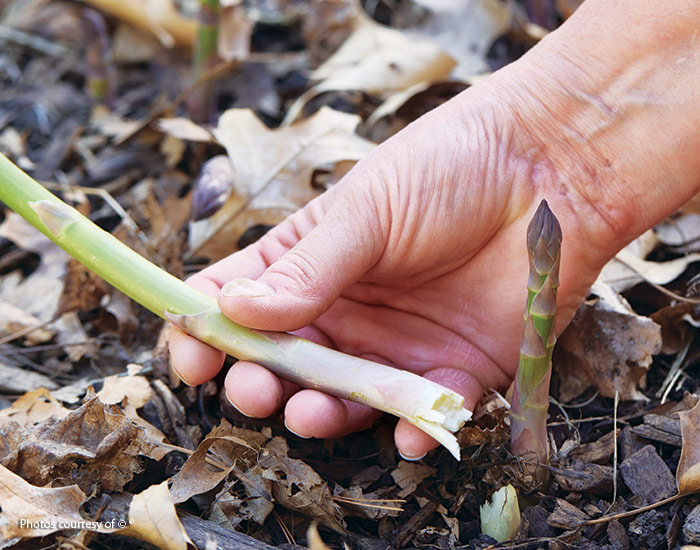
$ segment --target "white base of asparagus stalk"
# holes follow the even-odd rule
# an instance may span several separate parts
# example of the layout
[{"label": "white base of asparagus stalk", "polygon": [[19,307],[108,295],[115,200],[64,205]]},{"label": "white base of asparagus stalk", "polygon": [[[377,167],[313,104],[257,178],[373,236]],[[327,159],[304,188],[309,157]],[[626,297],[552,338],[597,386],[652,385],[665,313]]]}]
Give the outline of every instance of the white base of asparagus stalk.
[{"label": "white base of asparagus stalk", "polygon": [[460,450],[454,433],[471,417],[471,412],[463,407],[464,400],[462,396],[436,383],[409,372],[345,354],[286,333],[252,331],[268,340],[268,345],[249,346],[244,338],[238,337],[238,328],[217,309],[188,315],[165,314],[165,318],[184,331],[211,345],[240,359],[252,360],[262,364],[283,378],[307,388],[318,389],[330,394],[364,404],[405,419],[431,436],[444,446],[459,460]]}]

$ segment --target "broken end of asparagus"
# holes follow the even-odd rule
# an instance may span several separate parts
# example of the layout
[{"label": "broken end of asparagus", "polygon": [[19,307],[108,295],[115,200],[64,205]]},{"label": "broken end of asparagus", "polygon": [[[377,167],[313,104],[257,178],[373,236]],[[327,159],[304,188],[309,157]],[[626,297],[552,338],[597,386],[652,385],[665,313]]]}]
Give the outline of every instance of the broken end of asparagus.
[{"label": "broken end of asparagus", "polygon": [[[452,433],[460,429],[462,425],[471,418],[473,412],[463,407],[464,399],[459,394],[442,388],[429,408],[411,417],[401,416],[432,437],[448,450],[456,459],[460,461],[460,448],[456,436]],[[424,401],[430,402],[431,396]]]}]

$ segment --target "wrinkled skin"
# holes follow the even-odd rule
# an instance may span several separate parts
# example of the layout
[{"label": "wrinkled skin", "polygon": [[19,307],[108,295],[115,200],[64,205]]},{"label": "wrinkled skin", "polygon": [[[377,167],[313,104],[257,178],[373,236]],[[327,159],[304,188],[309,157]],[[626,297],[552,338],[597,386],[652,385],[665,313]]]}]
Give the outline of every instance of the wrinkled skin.
[{"label": "wrinkled skin", "polygon": [[[638,176],[626,165],[616,166],[609,159],[616,148],[613,138],[645,130],[625,127],[624,107],[601,115],[597,97],[585,90],[573,95],[570,87],[591,77],[552,40],[518,62],[492,76],[412,124],[361,161],[342,181],[272,230],[258,242],[191,277],[190,284],[218,298],[220,309],[235,322],[257,329],[290,331],[339,350],[417,372],[464,394],[467,408],[473,408],[487,388],[506,389],[516,371],[528,274],[525,229],[540,200],[545,197],[559,219],[564,233],[557,328],[560,332],[573,315],[602,266],[619,249],[698,190],[697,165],[678,169],[676,194],[662,203],[653,195],[646,198],[643,178],[634,194],[617,183]],[[247,416],[266,417],[283,406],[287,428],[302,437],[333,438],[372,425],[376,411],[282,381],[263,367],[239,361],[226,376],[227,396]],[[171,340],[173,366],[185,382],[196,385],[212,378],[221,369],[223,354],[175,330]],[[397,449],[406,458],[417,459],[436,445],[432,439],[401,419],[395,431]],[[598,142],[601,116],[609,129]]]}]

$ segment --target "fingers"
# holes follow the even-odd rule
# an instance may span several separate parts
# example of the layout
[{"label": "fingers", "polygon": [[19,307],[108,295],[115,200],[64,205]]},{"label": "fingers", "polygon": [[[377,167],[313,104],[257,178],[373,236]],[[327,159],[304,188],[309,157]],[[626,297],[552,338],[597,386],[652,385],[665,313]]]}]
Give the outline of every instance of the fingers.
[{"label": "fingers", "polygon": [[[346,288],[358,280],[377,262],[383,250],[383,224],[376,218],[376,210],[363,204],[361,209],[358,200],[351,192],[347,198],[337,200],[312,229],[308,230],[307,216],[314,216],[313,206],[288,220],[286,230],[294,230],[297,224],[302,224],[298,231],[303,237],[278,258],[272,260],[267,268],[257,277],[238,276],[222,287],[218,300],[219,307],[231,319],[245,326],[258,329],[281,331],[295,330],[312,322],[331,305]],[[260,241],[250,253],[262,254],[270,241]],[[273,238],[284,236],[280,231]]]},{"label": "fingers", "polygon": [[224,353],[193,338],[175,327],[171,327],[169,338],[169,344],[171,364],[179,378],[188,385],[199,385],[215,377],[223,365],[225,357]]},{"label": "fingers", "polygon": [[270,371],[259,365],[246,361],[237,361],[227,373],[225,381],[226,395],[233,406],[246,416],[257,418],[264,418],[275,413],[289,396],[298,389],[297,385],[282,381]]},{"label": "fingers", "polygon": [[[469,373],[461,369],[449,368],[437,368],[425,373],[424,377],[441,384],[466,397],[464,405],[468,410],[473,410],[483,394],[483,389],[480,383]],[[395,441],[398,451],[405,460],[420,460],[431,450],[437,447],[438,443],[432,438],[402,418],[398,423],[395,430]]]},{"label": "fingers", "polygon": [[[171,327],[168,344],[170,352],[171,366],[182,381],[189,385],[199,385],[215,377],[223,365],[225,357],[224,353],[188,335],[175,327]],[[215,297],[218,292],[218,285],[206,278],[192,278],[188,283],[205,293]]]},{"label": "fingers", "polygon": [[298,386],[281,380],[268,370],[256,364],[245,361],[239,361],[228,372],[225,383],[227,397],[234,407],[247,416],[259,418],[271,416],[287,401],[285,409],[285,425],[293,434],[306,438],[336,438],[352,432],[370,427],[379,413],[365,406],[330,396],[315,390],[302,390],[297,392]]},{"label": "fingers", "polygon": [[301,437],[308,438],[337,438],[352,432],[369,428],[378,416],[379,412],[365,406],[345,400],[336,398],[316,390],[303,390],[291,396],[285,408],[285,424],[290,431]]}]

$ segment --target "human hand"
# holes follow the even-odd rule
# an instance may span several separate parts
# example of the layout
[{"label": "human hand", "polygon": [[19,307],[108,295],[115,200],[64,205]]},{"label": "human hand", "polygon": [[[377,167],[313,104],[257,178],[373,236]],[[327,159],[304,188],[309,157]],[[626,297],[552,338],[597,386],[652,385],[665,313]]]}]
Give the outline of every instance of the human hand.
[{"label": "human hand", "polygon": [[[545,197],[562,225],[564,235],[558,308],[558,331],[570,320],[602,266],[621,247],[696,191],[698,166],[690,166],[678,175],[675,194],[663,202],[651,192],[658,172],[638,174],[632,161],[614,167],[609,159],[622,150],[631,157],[645,155],[644,143],[635,150],[630,138],[655,129],[650,119],[631,123],[622,109],[601,115],[597,97],[585,88],[601,83],[584,83],[583,72],[551,42],[422,118],[377,148],[338,184],[276,227],[256,243],[191,277],[190,284],[218,298],[220,309],[235,322],[256,329],[290,331],[339,350],[414,371],[465,395],[465,406],[472,409],[486,388],[505,388],[516,372],[527,276],[526,226],[540,199]],[[305,437],[331,438],[370,426],[376,414],[365,407],[284,382],[259,365],[240,360],[228,373],[225,387],[230,401],[246,415],[266,417],[285,405],[285,421],[291,431]],[[213,377],[223,365],[223,354],[175,330],[170,343],[174,368],[187,383],[199,384]],[[435,441],[401,419],[394,437],[402,456],[416,459],[435,446]],[[600,117],[606,117],[608,131],[599,136]],[[634,188],[621,186],[620,181],[635,181]]]}]

